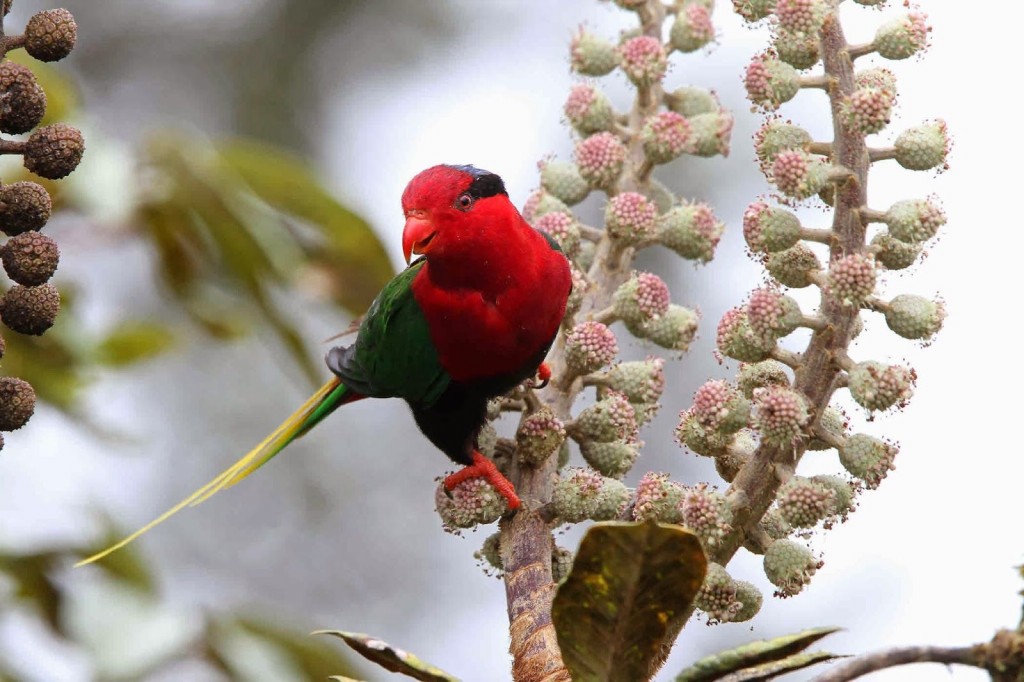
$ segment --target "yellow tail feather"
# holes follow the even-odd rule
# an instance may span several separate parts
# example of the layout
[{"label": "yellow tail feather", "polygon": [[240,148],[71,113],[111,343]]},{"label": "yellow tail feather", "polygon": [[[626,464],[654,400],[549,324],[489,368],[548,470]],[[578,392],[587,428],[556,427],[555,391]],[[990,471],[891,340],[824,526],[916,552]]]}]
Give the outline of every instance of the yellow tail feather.
[{"label": "yellow tail feather", "polygon": [[341,383],[339,379],[334,378],[320,389],[272,433],[258,445],[211,481],[150,523],[113,545],[75,564],[78,567],[97,561],[128,544],[186,507],[199,504],[221,490],[234,485],[249,475],[278,453],[292,440],[299,435],[306,420],[327,395],[337,388]]}]

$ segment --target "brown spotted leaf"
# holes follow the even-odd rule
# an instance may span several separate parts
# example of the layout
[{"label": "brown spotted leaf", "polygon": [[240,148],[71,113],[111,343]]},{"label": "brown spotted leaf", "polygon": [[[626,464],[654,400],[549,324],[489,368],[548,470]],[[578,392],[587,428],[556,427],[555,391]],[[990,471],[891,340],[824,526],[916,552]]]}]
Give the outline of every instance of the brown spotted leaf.
[{"label": "brown spotted leaf", "polygon": [[592,526],[583,538],[571,572],[557,592],[552,607],[552,616],[564,662],[576,682],[639,682],[653,675],[652,665],[668,634],[668,623],[690,607],[703,581],[706,570],[706,558],[696,535],[678,526],[647,521],[643,523],[608,523]]}]

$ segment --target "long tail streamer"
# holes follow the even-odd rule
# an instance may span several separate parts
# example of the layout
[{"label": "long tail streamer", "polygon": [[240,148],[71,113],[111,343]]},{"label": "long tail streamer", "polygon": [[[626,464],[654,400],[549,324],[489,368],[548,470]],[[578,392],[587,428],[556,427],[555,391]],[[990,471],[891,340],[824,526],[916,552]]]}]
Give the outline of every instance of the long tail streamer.
[{"label": "long tail streamer", "polygon": [[169,510],[145,526],[113,545],[77,563],[76,567],[97,561],[128,544],[186,507],[197,505],[222,490],[238,483],[275,456],[293,441],[303,435],[341,405],[363,397],[349,390],[335,377],[321,388],[294,413],[259,444],[211,481]]}]

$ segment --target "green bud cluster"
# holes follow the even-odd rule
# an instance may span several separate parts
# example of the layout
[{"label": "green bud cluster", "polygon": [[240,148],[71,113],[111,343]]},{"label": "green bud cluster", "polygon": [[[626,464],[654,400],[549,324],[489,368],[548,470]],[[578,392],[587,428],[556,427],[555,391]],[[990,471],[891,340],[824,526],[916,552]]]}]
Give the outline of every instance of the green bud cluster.
[{"label": "green bud cluster", "polygon": [[763,561],[764,570],[769,580],[777,588],[776,597],[791,597],[801,592],[822,564],[807,547],[787,539],[779,539],[771,543],[766,550]]}]

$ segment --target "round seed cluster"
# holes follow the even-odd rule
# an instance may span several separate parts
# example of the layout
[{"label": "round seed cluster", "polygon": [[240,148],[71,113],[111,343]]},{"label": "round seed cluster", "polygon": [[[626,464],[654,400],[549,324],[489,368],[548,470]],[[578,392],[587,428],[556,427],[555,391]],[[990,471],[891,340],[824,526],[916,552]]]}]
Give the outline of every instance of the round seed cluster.
[{"label": "round seed cluster", "polygon": [[663,111],[649,118],[640,132],[646,158],[656,164],[666,163],[676,158],[686,151],[691,134],[691,127],[689,121],[683,116],[673,111]]},{"label": "round seed cluster", "polygon": [[593,469],[577,468],[569,468],[555,485],[552,495],[552,502],[555,512],[562,521],[569,523],[577,523],[593,517],[598,505],[600,493],[603,485],[603,477]]},{"label": "round seed cluster", "polygon": [[863,481],[866,487],[874,490],[894,467],[893,462],[898,450],[893,446],[869,435],[863,434],[854,434],[847,439],[845,444],[839,451],[840,464],[853,476]]},{"label": "round seed cluster", "polygon": [[822,565],[821,561],[815,558],[807,547],[786,539],[778,539],[769,545],[764,555],[763,566],[769,581],[778,588],[775,596],[784,597],[796,596],[809,583],[811,578]]},{"label": "round seed cluster", "polygon": [[894,203],[885,214],[884,220],[889,229],[889,235],[903,242],[910,243],[924,242],[935,236],[937,232],[946,222],[946,217],[940,206],[929,200],[905,200]]},{"label": "round seed cluster", "polygon": [[857,89],[842,102],[842,115],[850,127],[864,134],[870,134],[880,132],[890,122],[894,100],[891,91],[872,87],[863,87]]},{"label": "round seed cluster", "polygon": [[612,303],[614,312],[627,326],[631,331],[636,330],[642,332],[642,325],[667,313],[670,305],[670,293],[664,281],[655,274],[646,272],[635,273],[614,292]]},{"label": "round seed cluster", "polygon": [[618,518],[625,510],[631,498],[631,494],[628,488],[620,481],[613,478],[603,478],[601,490],[598,495],[598,501],[591,519],[599,521],[613,520]]},{"label": "round seed cluster", "polygon": [[751,22],[760,20],[766,18],[775,10],[776,0],[732,0],[734,11],[746,20]]},{"label": "round seed cluster", "polygon": [[69,55],[75,46],[77,35],[77,25],[71,13],[65,9],[53,9],[37,13],[30,18],[25,30],[25,49],[33,58],[46,62],[58,61]]},{"label": "round seed cluster", "polygon": [[834,490],[813,479],[794,476],[779,489],[777,496],[778,509],[781,516],[794,528],[812,528],[834,512],[836,494]]},{"label": "round seed cluster", "polygon": [[535,466],[543,462],[560,448],[566,437],[565,427],[551,410],[545,407],[530,415],[521,422],[516,434],[517,452],[521,462]]},{"label": "round seed cluster", "polygon": [[946,314],[944,306],[941,301],[934,301],[919,296],[904,294],[895,297],[889,302],[885,312],[885,317],[888,327],[897,334],[908,339],[930,339],[941,327]]},{"label": "round seed cluster", "polygon": [[753,291],[746,307],[749,324],[752,331],[768,343],[773,343],[778,339],[790,334],[801,324],[803,316],[797,301],[791,297],[771,289],[763,288]]},{"label": "round seed cluster", "polygon": [[41,335],[53,325],[60,308],[60,296],[56,288],[51,283],[38,286],[27,287],[22,285],[16,285],[7,291],[0,299],[0,318],[9,329],[18,333],[29,335]]},{"label": "round seed cluster", "polygon": [[718,99],[711,91],[701,88],[685,86],[665,94],[665,103],[671,111],[680,114],[688,119],[701,114],[714,113],[721,109]]},{"label": "round seed cluster", "polygon": [[874,293],[877,277],[873,259],[861,254],[852,254],[833,261],[830,265],[828,276],[828,288],[830,293],[845,305],[852,306],[859,306]]},{"label": "round seed cluster", "polygon": [[[503,566],[500,554],[500,532],[490,535],[486,538],[480,550],[474,553],[474,558],[485,563],[495,570],[501,571]],[[485,573],[488,573],[486,566]]]},{"label": "round seed cluster", "polygon": [[0,377],[0,431],[14,431],[24,426],[33,414],[36,401],[35,391],[29,383],[21,379],[13,377]]},{"label": "round seed cluster", "polygon": [[577,324],[566,338],[566,359],[569,369],[577,374],[588,374],[610,364],[618,352],[617,342],[614,333],[604,324],[589,320]]},{"label": "round seed cluster", "polygon": [[36,286],[47,282],[55,272],[59,259],[59,250],[55,242],[45,235],[33,231],[23,233],[8,240],[0,249],[0,258],[9,277],[17,283],[28,286]]},{"label": "round seed cluster", "polygon": [[31,70],[23,66],[4,59],[0,64],[0,131],[13,134],[25,133],[37,126],[44,116],[47,102],[45,94]]},{"label": "round seed cluster", "polygon": [[895,405],[903,405],[912,395],[917,376],[912,369],[897,365],[887,365],[874,361],[860,362],[849,371],[848,386],[852,397],[859,404],[869,410],[885,410]]},{"label": "round seed cluster", "polygon": [[765,266],[769,274],[782,285],[794,288],[804,288],[812,284],[811,274],[821,271],[821,264],[816,254],[806,245],[802,243],[798,243],[792,247],[779,252],[771,253],[765,262]]},{"label": "round seed cluster", "polygon": [[623,394],[634,404],[655,403],[661,397],[665,386],[664,359],[659,357],[654,357],[641,361],[632,361],[618,363],[606,372],[602,378],[610,385],[612,389]]},{"label": "round seed cluster", "polygon": [[709,204],[697,202],[679,205],[670,209],[658,220],[656,238],[659,243],[685,258],[705,263],[711,260],[725,229],[724,223],[718,220]]},{"label": "round seed cluster", "polygon": [[744,605],[737,598],[737,584],[721,565],[713,562],[707,564],[707,570],[704,581],[695,598],[695,606],[707,614],[710,623],[719,622],[731,622]]},{"label": "round seed cluster", "polygon": [[576,440],[581,441],[611,442],[616,441],[631,441],[636,439],[637,427],[634,408],[624,395],[609,390],[599,401],[581,411],[575,422],[571,433]]},{"label": "round seed cluster", "polygon": [[801,394],[790,388],[776,386],[756,391],[754,399],[754,422],[764,442],[781,447],[793,446],[802,435],[809,418],[807,403]]},{"label": "round seed cluster", "polygon": [[768,171],[779,153],[788,150],[804,150],[812,141],[810,133],[798,126],[778,120],[771,120],[762,125],[755,135],[755,152],[759,159],[762,170]]},{"label": "round seed cluster", "polygon": [[724,380],[710,380],[697,389],[694,395],[693,405],[690,412],[700,425],[707,429],[723,434],[733,434],[748,425],[750,414],[750,404],[739,391]]},{"label": "round seed cluster", "polygon": [[24,232],[41,229],[49,219],[52,209],[52,201],[46,190],[40,185],[33,182],[21,181],[0,187],[0,230],[10,236],[15,236]]},{"label": "round seed cluster", "polygon": [[580,174],[579,170],[574,164],[567,162],[551,160],[540,163],[540,179],[542,188],[568,205],[572,206],[584,200],[590,192],[590,187]]},{"label": "round seed cluster", "polygon": [[[828,406],[823,410],[817,425],[816,430],[832,436],[834,440],[841,440],[845,434],[848,424],[848,419],[844,413],[834,407]],[[820,451],[829,449],[833,446],[828,441],[815,437],[809,440],[807,444],[807,449],[813,451]]]},{"label": "round seed cluster", "polygon": [[619,65],[619,54],[614,45],[590,32],[581,29],[574,37],[570,43],[571,66],[574,71],[584,76],[602,76],[608,74]]},{"label": "round seed cluster", "polygon": [[950,143],[947,127],[944,121],[939,120],[931,123],[909,129],[900,134],[894,142],[896,159],[899,164],[908,170],[928,170],[939,167],[945,167],[946,159],[950,149]]},{"label": "round seed cluster", "polygon": [[776,156],[770,172],[772,182],[786,195],[798,199],[805,199],[816,194],[825,187],[828,180],[830,166],[826,162],[801,150],[781,150]]},{"label": "round seed cluster", "polygon": [[715,548],[732,529],[733,515],[724,495],[708,488],[705,483],[692,488],[685,489],[680,506],[681,523],[697,534],[706,548]]},{"label": "round seed cluster", "polygon": [[755,202],[749,206],[744,215],[743,222],[744,236],[748,246],[754,253],[772,253],[786,250],[796,245],[801,237],[801,225],[799,219],[792,213],[783,209],[770,206],[763,202]]},{"label": "round seed cluster", "polygon": [[570,93],[564,107],[564,112],[572,127],[582,135],[586,135],[611,129],[615,122],[615,113],[609,100],[602,92],[592,85],[588,84],[577,84],[571,88]]},{"label": "round seed cluster", "polygon": [[748,399],[753,397],[755,391],[759,388],[766,388],[774,386],[790,387],[790,380],[785,365],[778,361],[769,359],[761,362],[741,364],[737,377],[737,385],[742,394]]},{"label": "round seed cluster", "polygon": [[676,304],[670,304],[666,313],[644,324],[641,330],[641,336],[661,347],[669,350],[686,351],[696,334],[700,317],[698,312]]},{"label": "round seed cluster", "polygon": [[551,236],[568,258],[574,258],[579,252],[581,240],[581,236],[578,224],[574,216],[569,213],[558,211],[543,214],[533,222],[533,226],[538,230]]},{"label": "round seed cluster", "polygon": [[907,268],[914,264],[922,251],[921,243],[910,243],[897,239],[887,232],[882,232],[872,238],[871,243],[875,250],[875,257],[878,263],[890,270],[899,270]]},{"label": "round seed cluster", "polygon": [[759,611],[763,602],[763,596],[761,592],[754,584],[747,581],[736,581],[736,600],[741,604],[741,608],[733,614],[732,622],[745,622],[751,620]]},{"label": "round seed cluster", "polygon": [[449,491],[445,488],[443,483],[439,485],[435,493],[435,507],[446,530],[450,532],[496,521],[507,510],[507,501],[489,482],[481,478],[473,478],[462,482]]},{"label": "round seed cluster", "polygon": [[925,14],[917,12],[913,12],[895,19],[879,27],[874,38],[874,45],[879,55],[887,59],[898,60],[909,58],[926,47],[930,28],[927,24],[927,18]]},{"label": "round seed cluster", "polygon": [[775,110],[783,103],[793,98],[799,90],[799,74],[792,66],[776,58],[766,55],[754,56],[746,71],[744,82],[749,99],[755,104],[759,105],[769,110]]},{"label": "round seed cluster", "polygon": [[552,212],[571,212],[567,204],[553,194],[543,189],[539,189],[532,193],[527,199],[523,207],[522,215],[528,222],[532,222],[546,214]]},{"label": "round seed cluster", "polygon": [[733,438],[733,434],[726,434],[721,431],[710,428],[701,423],[700,417],[692,407],[680,413],[680,422],[676,429],[675,434],[676,439],[679,444],[686,447],[698,455],[719,459],[725,455]]},{"label": "round seed cluster", "polygon": [[716,343],[719,352],[728,357],[745,362],[757,362],[765,360],[774,346],[774,341],[769,342],[754,332],[750,325],[746,308],[734,308],[727,311],[722,317],[717,328]]},{"label": "round seed cluster", "polygon": [[670,43],[673,48],[681,52],[692,52],[700,49],[712,41],[715,36],[715,30],[711,18],[711,9],[699,3],[692,3],[685,6],[679,11],[670,31]]},{"label": "round seed cluster", "polygon": [[661,81],[665,74],[668,66],[667,58],[662,43],[656,37],[641,35],[627,40],[619,47],[620,59],[620,67],[634,85],[641,86],[648,86]]},{"label": "round seed cluster", "polygon": [[621,240],[628,244],[636,244],[654,236],[657,209],[654,203],[641,194],[634,192],[623,192],[610,199],[605,208],[605,217],[606,229],[613,238]]},{"label": "round seed cluster", "polygon": [[781,28],[791,31],[812,34],[816,34],[821,28],[827,13],[826,3],[822,0],[777,0],[775,15]]},{"label": "round seed cluster", "polygon": [[606,477],[617,479],[625,475],[632,467],[639,455],[638,443],[620,440],[607,442],[584,441],[580,443],[580,452],[587,463]]},{"label": "round seed cluster", "polygon": [[608,132],[601,132],[586,138],[578,142],[575,148],[575,161],[583,178],[594,188],[607,188],[613,185],[621,174],[626,155],[626,148],[617,136]]},{"label": "round seed cluster", "polygon": [[773,47],[779,59],[796,69],[801,70],[811,68],[817,64],[820,58],[820,43],[816,34],[806,33],[799,31],[794,31],[779,27],[775,32],[773,43]]},{"label": "round seed cluster", "polygon": [[84,153],[84,140],[80,131],[69,125],[57,123],[39,128],[30,136],[24,147],[24,165],[30,171],[41,177],[53,180],[64,178],[76,169]]},{"label": "round seed cluster", "polygon": [[648,472],[641,479],[636,488],[636,500],[634,508],[634,519],[638,521],[653,520],[669,523],[678,523],[681,517],[679,508],[683,498],[684,488],[677,483],[669,480],[668,474],[662,473]]}]

